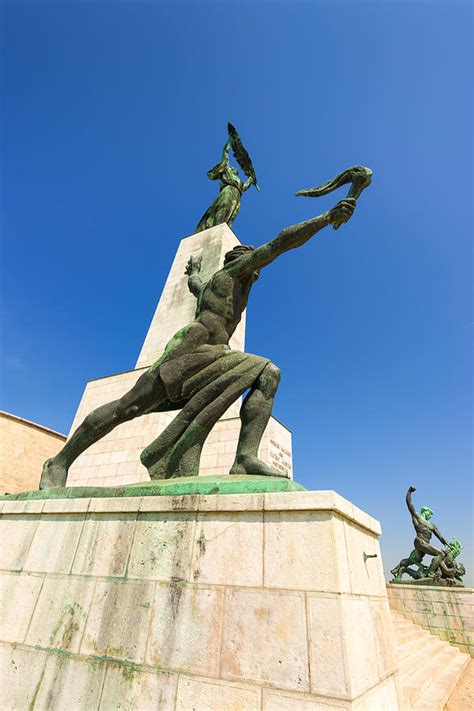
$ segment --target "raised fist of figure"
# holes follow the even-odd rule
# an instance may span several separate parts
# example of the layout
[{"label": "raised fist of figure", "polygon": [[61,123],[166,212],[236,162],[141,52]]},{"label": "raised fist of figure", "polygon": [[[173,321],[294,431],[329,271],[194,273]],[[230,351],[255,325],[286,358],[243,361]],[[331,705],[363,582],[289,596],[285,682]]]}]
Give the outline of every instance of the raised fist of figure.
[{"label": "raised fist of figure", "polygon": [[189,260],[185,269],[185,274],[189,276],[200,272],[202,259],[201,257],[193,257],[191,256]]},{"label": "raised fist of figure", "polygon": [[328,213],[329,219],[329,223],[333,225],[338,226],[343,223],[347,222],[353,214],[356,204],[356,200],[353,198],[346,198],[337,203]]}]

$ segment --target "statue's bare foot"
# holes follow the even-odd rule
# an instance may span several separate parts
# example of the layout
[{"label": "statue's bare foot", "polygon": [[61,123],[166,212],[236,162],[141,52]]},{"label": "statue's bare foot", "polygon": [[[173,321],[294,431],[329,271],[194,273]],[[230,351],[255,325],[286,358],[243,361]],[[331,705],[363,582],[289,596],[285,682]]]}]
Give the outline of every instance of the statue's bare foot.
[{"label": "statue's bare foot", "polygon": [[288,478],[286,474],[283,472],[278,471],[269,467],[256,457],[248,455],[238,455],[229,473],[231,475],[254,475],[276,477]]},{"label": "statue's bare foot", "polygon": [[67,470],[65,466],[54,459],[47,459],[43,465],[39,488],[42,490],[52,488],[63,487],[66,485],[67,475]]}]

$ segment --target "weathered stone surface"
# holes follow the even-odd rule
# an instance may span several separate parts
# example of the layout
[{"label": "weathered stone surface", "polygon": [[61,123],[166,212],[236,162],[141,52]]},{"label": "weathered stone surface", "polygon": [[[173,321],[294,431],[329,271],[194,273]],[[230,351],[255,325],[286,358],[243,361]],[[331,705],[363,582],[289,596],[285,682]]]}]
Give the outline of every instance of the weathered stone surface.
[{"label": "weathered stone surface", "polygon": [[195,529],[195,536],[192,567],[190,581],[195,582],[227,585],[258,586],[263,585],[263,513],[226,513],[198,514]]},{"label": "weathered stone surface", "polygon": [[131,513],[136,512],[140,509],[141,501],[141,497],[137,496],[131,497],[98,497],[90,499],[89,510],[90,513],[124,513],[126,512]]},{"label": "weathered stone surface", "polygon": [[89,513],[84,523],[71,572],[78,574],[85,574],[101,576],[124,576],[133,538],[136,514],[108,513]]},{"label": "weathered stone surface", "polygon": [[375,637],[375,655],[378,666],[378,677],[382,678],[397,670],[398,664],[393,643],[394,634],[389,606],[386,598],[371,598],[369,601],[369,606],[371,617],[371,622]]},{"label": "weathered stone surface", "polygon": [[66,573],[70,571],[83,525],[85,514],[69,514],[65,515],[55,514],[43,514],[32,541],[24,566],[25,571]]},{"label": "weathered stone surface", "polygon": [[[354,594],[385,596],[385,581],[383,577],[380,548],[377,537],[368,534],[365,529],[354,523],[346,521],[344,525],[350,581],[351,591]],[[366,558],[373,555],[377,557]]]},{"label": "weathered stone surface", "polygon": [[78,653],[87,616],[95,585],[95,579],[67,576],[52,576],[46,578],[37,602],[26,640],[26,644],[33,646],[38,645],[43,647],[60,649]]},{"label": "weathered stone surface", "polygon": [[303,511],[293,512],[280,512],[265,513],[265,586],[292,589],[337,591],[335,556],[332,528],[332,515],[327,512],[307,512]]},{"label": "weathered stone surface", "polygon": [[190,570],[195,519],[195,514],[165,512],[161,513],[140,513],[136,521],[134,539],[128,567],[128,577],[133,578],[143,578],[157,580],[182,580],[187,579]]},{"label": "weathered stone surface", "polygon": [[[32,664],[33,687],[28,676],[18,711],[23,711],[35,699],[34,709],[90,711],[89,686],[97,692],[96,705],[102,697],[101,711],[125,709],[202,709],[327,711],[331,708],[348,709],[379,687],[395,669],[385,596],[362,593],[360,561],[351,561],[377,549],[376,535],[366,526],[356,524],[350,503],[345,516],[332,506],[338,497],[307,493],[316,505],[314,510],[292,494],[279,493],[273,511],[263,509],[265,494],[246,494],[128,498],[123,505],[105,498],[94,500],[100,511],[90,511],[91,499],[82,499],[80,509],[70,512],[67,500],[49,501],[60,506],[44,513],[32,547],[37,567],[69,568],[63,573],[2,573],[23,582],[6,588],[7,607],[0,621],[11,654],[16,643],[44,662],[41,650],[52,650],[42,677]],[[424,615],[443,618],[443,610],[457,610],[454,597],[442,601],[436,597],[423,604]],[[20,510],[7,516],[30,526],[33,516]],[[75,684],[71,705],[57,685]],[[421,604],[417,590],[410,600],[415,615]],[[30,589],[28,580],[43,580],[42,590]],[[54,539],[65,534],[71,553]],[[367,560],[380,574],[381,558]],[[40,526],[45,539],[40,546],[36,539]],[[4,667],[2,674],[10,680],[10,671]],[[24,653],[19,662],[28,670]],[[71,519],[83,528],[70,527]],[[460,627],[449,632],[465,634]],[[96,691],[104,679],[103,692]],[[249,511],[243,507],[248,496]],[[270,553],[284,559],[275,561]],[[92,664],[93,672],[82,664]]]},{"label": "weathered stone surface", "polygon": [[23,642],[43,583],[43,577],[41,576],[0,573],[0,641]]},{"label": "weathered stone surface", "polygon": [[395,679],[390,677],[375,688],[370,690],[359,699],[356,700],[353,706],[353,711],[392,711],[400,708]]},{"label": "weathered stone surface", "polygon": [[30,514],[41,513],[44,509],[44,501],[39,500],[33,501],[14,500],[11,495],[4,495],[5,499],[3,503],[3,514],[14,514],[25,513]]},{"label": "weathered stone surface", "polygon": [[180,676],[176,704],[176,711],[208,711],[215,709],[221,711],[260,711],[260,691],[254,688],[238,686],[229,682],[223,683],[197,679],[184,676]]},{"label": "weathered stone surface", "polygon": [[0,569],[18,571],[22,569],[35,532],[39,524],[40,514],[26,515],[21,516],[13,514],[3,514],[0,518]]},{"label": "weathered stone surface", "polygon": [[[188,495],[181,495],[171,496],[165,495],[149,497],[145,495],[141,500],[139,508],[141,513],[177,512],[197,512],[199,501],[202,497],[197,494],[190,494]],[[218,499],[223,499],[219,495]]]},{"label": "weathered stone surface", "polygon": [[341,602],[338,596],[327,596],[315,594],[310,594],[307,599],[308,611],[310,656],[311,691],[315,694],[319,694],[339,698],[349,698],[349,676],[344,653],[344,635],[345,631],[341,608]]},{"label": "weathered stone surface", "polygon": [[[86,513],[89,509],[92,503],[92,500],[87,498],[65,499],[50,499],[46,498],[43,503],[43,513]],[[24,503],[30,506],[33,504],[39,503],[39,501],[31,500]]]},{"label": "weathered stone surface", "polygon": [[344,635],[345,655],[349,672],[351,698],[355,698],[377,684],[380,680],[378,666],[376,640],[369,607],[369,602],[367,598],[348,597],[341,600],[342,616],[344,627]]},{"label": "weathered stone surface", "polygon": [[88,711],[97,708],[102,686],[105,669],[105,664],[99,661],[91,660],[85,661],[58,654],[49,654],[35,693],[34,702],[29,708],[35,711],[50,711],[54,710],[69,711]]},{"label": "weathered stone surface", "polygon": [[157,667],[185,671],[204,676],[219,677],[219,657],[223,602],[221,589],[203,588],[176,583],[157,585],[152,607],[149,638],[146,655],[146,664]]},{"label": "weathered stone surface", "polygon": [[0,693],[1,707],[6,711],[22,711],[32,708],[37,708],[31,704],[37,697],[38,688],[42,678],[42,674],[48,654],[39,650],[17,648],[13,646],[0,643]]},{"label": "weathered stone surface", "polygon": [[177,675],[164,672],[146,671],[127,665],[118,665],[108,664],[100,704],[100,711],[172,711],[175,707]]},{"label": "weathered stone surface", "polygon": [[300,594],[252,590],[231,589],[226,594],[221,662],[221,676],[235,681],[252,681],[300,691],[309,691],[307,639],[304,596]]},{"label": "weathered stone surface", "polygon": [[273,690],[263,689],[263,698],[262,711],[337,711],[337,709],[351,709],[349,703],[345,704],[342,702],[336,706],[332,703],[327,703],[321,699],[312,698],[308,696],[299,695]]},{"label": "weathered stone surface", "polygon": [[82,654],[97,655],[127,660],[138,663],[143,662],[147,634],[149,613],[153,597],[153,583],[141,581],[125,582],[97,581],[80,650]]},{"label": "weathered stone surface", "polygon": [[347,593],[351,593],[351,585],[348,555],[348,550],[346,545],[345,528],[345,521],[340,515],[336,514],[332,518],[333,542],[333,549],[335,560],[337,587],[338,592]]},{"label": "weathered stone surface", "polygon": [[221,513],[226,511],[243,512],[248,513],[252,511],[263,511],[264,505],[264,493],[237,493],[235,494],[227,494],[224,498],[218,494],[210,495],[202,495],[197,498],[198,508],[199,512],[210,512],[215,511]]},{"label": "weathered stone surface", "polygon": [[292,490],[283,498],[276,493],[265,493],[264,498],[264,507],[265,511],[308,510],[315,511],[328,511],[339,514],[346,520],[352,521],[362,527],[373,533],[374,535],[379,536],[381,532],[380,523],[356,507],[334,491],[330,490],[300,492]]}]

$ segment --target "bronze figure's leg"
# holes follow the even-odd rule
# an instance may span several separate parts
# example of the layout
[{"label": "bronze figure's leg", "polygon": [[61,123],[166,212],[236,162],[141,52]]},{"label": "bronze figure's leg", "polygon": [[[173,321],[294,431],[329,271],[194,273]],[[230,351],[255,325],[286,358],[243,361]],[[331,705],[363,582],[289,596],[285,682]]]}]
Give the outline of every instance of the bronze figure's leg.
[{"label": "bronze figure's leg", "polygon": [[152,406],[156,406],[165,399],[164,389],[159,377],[154,377],[145,372],[138,380],[136,384],[121,398],[101,406],[89,413],[62,449],[54,458],[48,460],[44,463],[39,489],[65,486],[69,468],[78,456],[89,447],[111,431],[118,425],[146,413]]},{"label": "bronze figure's leg", "polygon": [[[250,387],[259,380],[268,367],[268,362],[257,356],[236,352],[229,352],[222,361],[218,359],[205,370],[209,382],[195,393],[186,403],[181,411],[162,433],[142,452],[141,459],[143,465],[147,467],[151,479],[158,479],[185,476],[198,476],[202,448],[207,437],[214,426],[230,406],[234,402]],[[222,372],[226,365],[229,370]],[[274,476],[278,473],[269,470]]]},{"label": "bronze figure's leg", "polygon": [[265,465],[258,457],[258,449],[265,429],[271,415],[274,399],[281,376],[280,370],[273,363],[268,363],[244,400],[241,408],[240,415],[242,425],[234,464],[229,474],[234,475],[251,475],[282,476],[286,475]]},{"label": "bronze figure's leg", "polygon": [[415,544],[416,550],[420,553],[421,559],[426,555],[433,556],[437,556],[441,555],[444,556],[443,551],[431,544],[424,541],[420,538],[417,537],[415,540]]}]

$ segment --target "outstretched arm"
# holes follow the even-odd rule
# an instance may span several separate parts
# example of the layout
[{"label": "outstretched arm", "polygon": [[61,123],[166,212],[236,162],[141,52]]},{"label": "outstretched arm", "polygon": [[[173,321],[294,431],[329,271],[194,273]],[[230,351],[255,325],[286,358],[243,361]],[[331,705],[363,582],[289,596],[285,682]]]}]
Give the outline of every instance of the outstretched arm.
[{"label": "outstretched arm", "polygon": [[443,545],[447,546],[449,544],[439,531],[435,525],[432,530],[434,534]]},{"label": "outstretched arm", "polygon": [[222,153],[221,161],[226,163],[228,166],[229,162],[229,154],[228,156],[231,147],[231,143],[230,139],[228,139],[224,146]]},{"label": "outstretched arm", "polygon": [[331,224],[339,222],[346,222],[351,216],[355,207],[355,200],[350,198],[341,201],[329,211],[310,220],[286,228],[279,233],[276,238],[251,252],[230,263],[226,268],[234,274],[246,275],[258,270],[272,262],[283,253],[301,246],[322,229]]},{"label": "outstretched arm", "polygon": [[209,179],[214,180],[219,179],[229,166],[229,158],[228,154],[231,146],[230,140],[228,140],[224,146],[220,162],[208,171],[207,175]]},{"label": "outstretched arm", "polygon": [[200,257],[194,258],[190,257],[185,270],[185,274],[188,275],[188,287],[191,293],[198,299],[204,285],[202,280],[199,274],[201,268],[201,264],[202,258]]},{"label": "outstretched arm", "polygon": [[250,188],[255,182],[255,180],[253,176],[250,176],[245,182],[242,187],[242,192],[244,192]]}]

